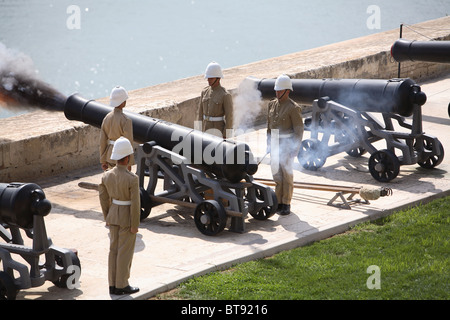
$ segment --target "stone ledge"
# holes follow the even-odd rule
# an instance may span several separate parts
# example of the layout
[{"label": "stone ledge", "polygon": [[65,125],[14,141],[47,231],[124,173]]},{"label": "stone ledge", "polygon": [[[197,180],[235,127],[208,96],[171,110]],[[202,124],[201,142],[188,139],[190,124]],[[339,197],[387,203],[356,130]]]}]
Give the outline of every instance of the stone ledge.
[{"label": "stone ledge", "polygon": [[[27,114],[0,120],[2,131],[0,139],[0,182],[27,181],[72,171],[98,163],[98,129],[80,122],[67,120],[62,113],[54,113],[43,111],[38,111]],[[378,78],[387,79],[397,77],[398,64],[390,58],[390,48],[399,35],[398,29],[367,36],[235,67],[224,70],[225,77],[221,83],[234,94],[241,81],[250,75],[259,78],[273,78],[283,73],[295,78]],[[130,98],[127,104],[127,110],[148,115],[193,128],[194,116],[201,90],[208,84],[200,75],[129,92]],[[418,82],[438,76],[450,70],[450,65],[418,62],[402,63],[402,77],[409,77]],[[450,39],[448,28],[450,16],[414,25],[413,28],[426,28],[427,36],[433,39],[446,40]],[[413,40],[427,40],[408,29],[404,29],[403,38]],[[265,121],[263,111],[258,120]],[[107,98],[101,98],[100,102],[107,102]]]}]

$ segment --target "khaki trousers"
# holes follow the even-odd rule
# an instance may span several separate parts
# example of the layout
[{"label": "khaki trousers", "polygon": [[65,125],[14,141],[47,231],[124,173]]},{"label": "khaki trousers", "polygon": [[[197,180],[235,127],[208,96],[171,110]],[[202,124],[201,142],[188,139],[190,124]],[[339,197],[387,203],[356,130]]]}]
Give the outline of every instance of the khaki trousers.
[{"label": "khaki trousers", "polygon": [[109,286],[114,286],[121,289],[129,285],[128,280],[130,276],[130,271],[135,247],[136,235],[130,232],[130,227],[121,227],[117,225],[109,225],[110,233],[110,248],[108,260],[108,276]]},{"label": "khaki trousers", "polygon": [[287,158],[280,161],[271,161],[271,168],[274,182],[276,183],[275,189],[275,193],[279,204],[284,204],[289,205],[291,202],[293,194],[293,167],[292,167],[294,159],[292,158]]},{"label": "khaki trousers", "polygon": [[296,148],[296,144],[290,139],[281,139],[277,141],[274,139],[276,141],[271,141],[271,168],[273,179],[276,184],[275,191],[277,198],[279,204],[283,204],[290,205],[293,194],[293,181],[294,177],[293,172],[293,166]]}]

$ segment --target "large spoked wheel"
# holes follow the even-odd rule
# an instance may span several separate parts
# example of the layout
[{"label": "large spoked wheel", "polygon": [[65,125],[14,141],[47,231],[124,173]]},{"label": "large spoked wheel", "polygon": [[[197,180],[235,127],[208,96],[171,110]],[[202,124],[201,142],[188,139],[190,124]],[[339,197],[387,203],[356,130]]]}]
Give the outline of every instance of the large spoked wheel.
[{"label": "large spoked wheel", "polygon": [[[270,193],[270,195],[272,199],[273,205],[271,206],[266,206],[259,209],[258,211],[254,212],[250,212],[251,216],[256,219],[259,220],[266,220],[275,214],[278,206],[278,203],[277,198],[275,193],[271,188]],[[263,201],[265,200],[263,195],[257,188],[256,193],[256,198],[259,200]]]},{"label": "large spoked wheel", "polygon": [[[65,274],[60,277],[56,280],[51,282],[57,287],[67,289],[70,285],[74,285],[77,280],[75,277],[71,277],[74,279],[69,279],[76,271],[77,270],[73,270],[73,272],[69,274]],[[71,251],[70,253],[71,261],[73,266],[77,266],[79,268],[79,272],[81,272],[81,264],[79,259],[75,252]],[[56,264],[63,268],[63,264],[59,257],[56,257]]]},{"label": "large spoked wheel", "polygon": [[[422,167],[426,169],[431,169],[437,166],[443,161],[444,157],[444,149],[442,144],[438,141],[437,142],[437,147],[440,151],[440,155],[432,154],[425,160],[423,161],[419,161],[418,164]],[[430,140],[424,140],[424,149],[429,150],[433,150],[433,142]]]},{"label": "large spoked wheel", "polygon": [[140,201],[141,205],[140,214],[140,221],[142,221],[148,217],[152,209],[151,200],[147,192],[144,188],[141,187],[140,190]]},{"label": "large spoked wheel", "polygon": [[222,204],[214,200],[206,200],[197,205],[194,214],[194,219],[196,226],[199,231],[205,235],[210,236],[216,235],[221,232],[225,228],[227,217],[225,210]]},{"label": "large spoked wheel", "polygon": [[18,290],[16,288],[14,284],[14,280],[12,278],[7,272],[1,271],[0,272],[0,300],[15,300],[17,295]]},{"label": "large spoked wheel", "polygon": [[319,140],[315,139],[307,139],[302,141],[301,147],[297,157],[299,162],[304,168],[308,170],[315,171],[320,168],[325,164],[327,158],[326,153]]},{"label": "large spoked wheel", "polygon": [[373,178],[381,182],[388,182],[394,179],[398,175],[400,167],[400,163],[398,159],[392,151],[386,150],[380,150],[373,153],[369,159],[369,170]]}]

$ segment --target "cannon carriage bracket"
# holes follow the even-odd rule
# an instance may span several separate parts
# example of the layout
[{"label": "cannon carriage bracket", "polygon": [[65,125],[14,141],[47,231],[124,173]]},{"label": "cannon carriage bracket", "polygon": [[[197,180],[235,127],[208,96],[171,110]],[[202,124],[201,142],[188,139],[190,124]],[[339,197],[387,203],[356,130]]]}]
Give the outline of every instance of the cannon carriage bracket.
[{"label": "cannon carriage bracket", "polygon": [[[369,112],[355,110],[332,100],[327,96],[313,101],[312,116],[305,119],[305,129],[310,131],[310,138],[303,141],[298,157],[299,163],[306,169],[314,171],[325,165],[327,157],[344,151],[352,157],[359,157],[367,152],[371,154],[368,163],[369,172],[375,180],[382,182],[388,182],[396,178],[399,173],[401,165],[408,165],[417,164],[426,169],[432,169],[441,163],[444,157],[444,151],[442,143],[435,137],[424,133],[422,129],[422,114],[420,104],[415,104],[413,109],[412,122],[408,121],[404,117],[394,113],[382,112],[383,123]],[[386,143],[386,149],[377,150],[373,143],[384,139]],[[394,121],[396,121],[403,131],[396,131],[394,127]]]},{"label": "cannon carriage bracket", "polygon": [[[389,182],[397,176],[401,165],[419,164],[422,168],[431,169],[440,164],[444,157],[444,148],[437,138],[422,132],[422,106],[426,103],[427,97],[418,84],[410,78],[378,79],[332,79],[292,79],[292,91],[290,97],[302,106],[312,106],[312,116],[305,119],[305,130],[311,130],[311,138],[303,141],[297,158],[302,166],[309,170],[317,170],[325,164],[327,157],[342,152],[347,152],[350,156],[359,157],[368,151],[371,155],[369,161],[369,170],[373,178],[381,182]],[[276,79],[261,79],[249,77],[246,80],[254,82],[264,99],[275,97],[274,84]],[[373,143],[382,139],[386,140],[386,149],[377,150]],[[394,130],[394,120],[400,125],[401,131]],[[382,119],[378,120],[373,114],[380,114]],[[412,116],[412,123],[404,118]],[[395,155],[398,149],[401,154]]]},{"label": "cannon carriage bracket", "polygon": [[[275,214],[278,205],[274,191],[269,187],[261,183],[254,181],[252,176],[248,175],[239,182],[231,182],[221,177],[216,176],[203,165],[193,165],[184,156],[166,149],[153,142],[147,142],[139,146],[136,154],[137,164],[137,172],[141,193],[141,221],[149,215],[152,208],[164,203],[170,203],[193,209],[194,221],[197,228],[204,235],[213,236],[223,231],[228,224],[227,218],[231,219],[229,230],[238,233],[245,233],[245,220],[249,214],[257,220],[265,220]],[[163,181],[162,186],[157,189],[158,181]]]}]

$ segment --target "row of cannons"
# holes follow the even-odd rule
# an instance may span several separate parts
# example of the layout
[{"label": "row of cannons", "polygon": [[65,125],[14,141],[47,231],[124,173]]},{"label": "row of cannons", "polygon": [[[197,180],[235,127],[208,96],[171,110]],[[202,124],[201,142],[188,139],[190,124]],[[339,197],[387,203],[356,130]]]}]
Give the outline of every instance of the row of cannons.
[{"label": "row of cannons", "polygon": [[[256,220],[266,220],[276,213],[278,202],[269,182],[253,177],[259,168],[248,144],[224,139],[179,125],[138,114],[126,112],[133,122],[134,140],[140,144],[135,154],[141,193],[141,220],[147,218],[154,207],[164,203],[179,205],[193,209],[195,226],[204,235],[215,236],[228,226],[230,231],[241,233],[245,231],[245,220],[249,214]],[[360,157],[366,152],[370,153],[368,164],[370,174],[378,182],[388,182],[397,177],[400,166],[416,164],[427,169],[432,169],[441,163],[444,157],[444,148],[437,138],[423,132],[421,107],[426,103],[426,95],[412,79],[371,80],[367,79],[294,79],[291,97],[300,104],[312,107],[311,116],[305,118],[305,129],[310,131],[310,138],[304,140],[297,159],[306,170],[317,170],[325,165],[327,157],[343,152],[353,157]],[[73,288],[81,272],[81,266],[75,250],[59,248],[53,244],[46,232],[44,218],[51,211],[51,205],[38,185],[31,183],[0,183],[0,236],[5,243],[0,243],[0,299],[14,299],[19,290],[39,286],[48,280],[60,287]],[[64,109],[65,118],[100,127],[103,119],[113,108],[91,100],[87,100],[76,94],[67,98]],[[377,188],[374,197],[362,196],[361,189],[309,184],[300,186],[309,189],[334,191],[346,202],[342,194],[350,194],[349,200],[357,193],[367,202],[392,193],[389,188]],[[274,79],[257,79],[250,77],[246,81],[252,81],[265,99],[274,98]],[[430,47],[421,55],[413,50],[415,60],[421,59],[446,63],[450,52],[450,45],[446,43],[440,54],[429,55]],[[412,59],[411,46],[400,40],[400,45],[394,44],[392,52],[396,59]],[[21,235],[21,229],[31,241],[31,246],[27,245]],[[377,142],[385,140],[384,148],[377,149]],[[14,260],[10,254],[19,255],[23,260]],[[401,130],[395,130],[394,123],[399,125]],[[206,153],[211,157],[197,157]],[[422,43],[419,51],[424,50]]]}]

